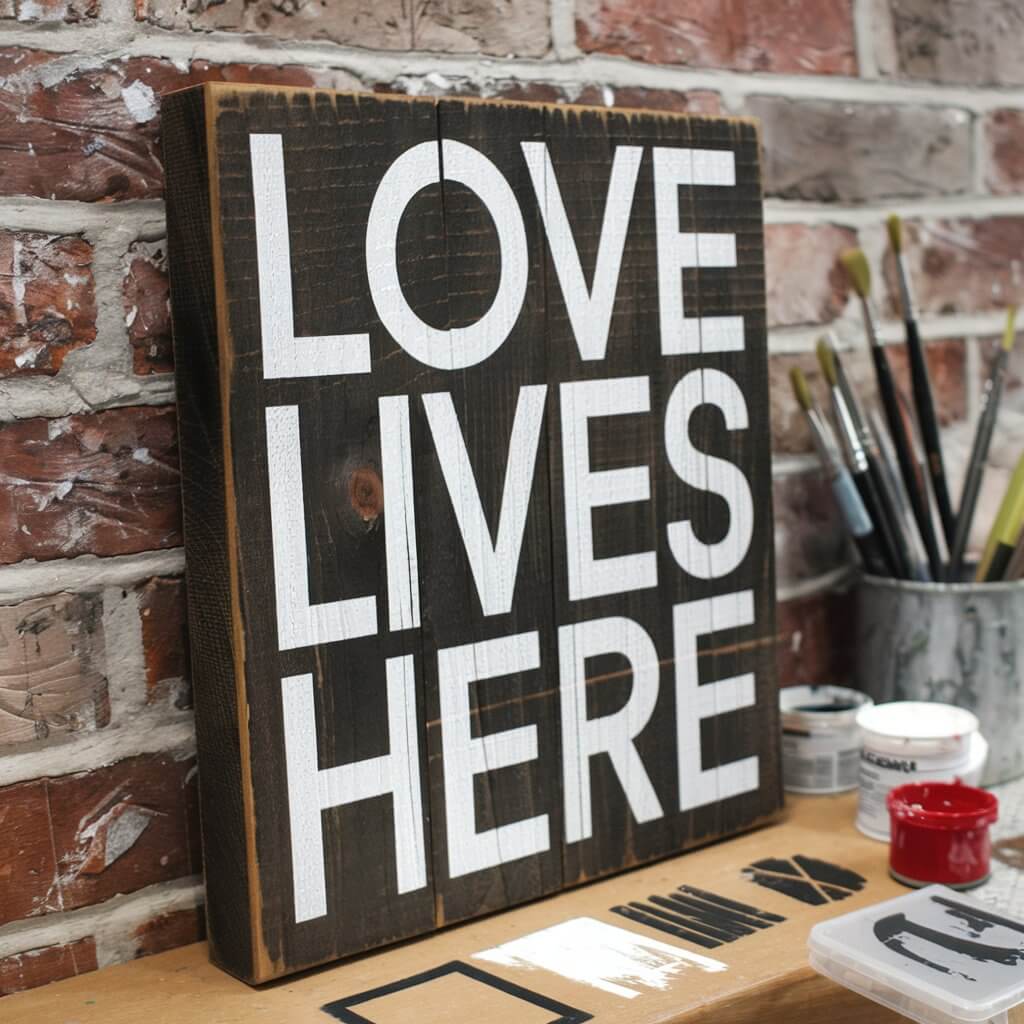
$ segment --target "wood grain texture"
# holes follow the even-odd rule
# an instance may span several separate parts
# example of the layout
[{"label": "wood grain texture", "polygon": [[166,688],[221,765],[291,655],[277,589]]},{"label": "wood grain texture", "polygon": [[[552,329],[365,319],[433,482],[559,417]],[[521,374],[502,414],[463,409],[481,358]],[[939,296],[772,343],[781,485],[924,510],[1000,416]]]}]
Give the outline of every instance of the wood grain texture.
[{"label": "wood grain texture", "polygon": [[[4,999],[4,1024],[32,1024],[73,1019],[85,1024],[172,1024],[214,1018],[221,1024],[314,1024],[325,1019],[320,1006],[404,980],[454,960],[482,967],[512,982],[591,1013],[597,1024],[628,1021],[632,1024],[802,1024],[892,1024],[905,1019],[813,972],[807,962],[807,934],[817,923],[908,893],[888,876],[886,847],[860,834],[855,827],[856,794],[789,799],[784,820],[747,835],[612,877],[404,944],[253,992],[206,963],[206,945],[197,944]],[[729,966],[721,973],[686,971],[666,977],[664,987],[646,989],[630,1001],[584,982],[569,980],[550,970],[502,965],[476,959],[481,951],[584,916],[621,928],[638,937],[662,939],[681,952],[703,953]],[[672,890],[681,883],[756,907],[785,919],[710,950],[623,919],[608,908]],[[751,885],[742,868],[771,852],[787,856],[794,851],[854,870],[867,880],[862,890],[841,901],[811,906],[778,892]],[[418,1004],[384,1001],[365,1005],[365,1016],[375,1021],[471,1019],[453,1010],[461,993],[434,982],[417,990]],[[490,1000],[488,1020],[504,1024],[534,1019],[526,1005]],[[1023,1004],[1009,1012],[1012,1024],[1024,1023]]]},{"label": "wood grain texture", "polygon": [[755,825],[780,807],[773,653],[774,597],[762,236],[757,131],[747,122],[523,104],[423,100],[216,84],[168,97],[165,134],[171,226],[169,250],[185,482],[189,604],[208,879],[211,950],[218,963],[249,982],[262,981],[505,907]]}]

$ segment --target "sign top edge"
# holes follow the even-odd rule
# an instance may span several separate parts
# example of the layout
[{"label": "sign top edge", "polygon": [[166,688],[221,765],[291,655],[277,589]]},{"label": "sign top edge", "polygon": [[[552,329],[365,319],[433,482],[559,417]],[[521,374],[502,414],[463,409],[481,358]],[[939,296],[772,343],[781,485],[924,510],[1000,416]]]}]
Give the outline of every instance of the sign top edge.
[{"label": "sign top edge", "polygon": [[680,112],[628,106],[609,106],[574,103],[557,103],[527,100],[515,100],[498,97],[448,96],[411,96],[407,94],[358,90],[333,90],[324,88],[270,84],[225,82],[211,81],[167,91],[163,96],[163,100],[198,92],[212,100],[233,95],[272,93],[291,95],[323,95],[375,101],[397,101],[413,104],[428,104],[435,107],[442,103],[513,108],[522,108],[596,114],[607,117],[613,115],[630,117],[639,115],[674,121],[712,121],[750,127],[757,131],[760,127],[760,121],[753,116]]}]

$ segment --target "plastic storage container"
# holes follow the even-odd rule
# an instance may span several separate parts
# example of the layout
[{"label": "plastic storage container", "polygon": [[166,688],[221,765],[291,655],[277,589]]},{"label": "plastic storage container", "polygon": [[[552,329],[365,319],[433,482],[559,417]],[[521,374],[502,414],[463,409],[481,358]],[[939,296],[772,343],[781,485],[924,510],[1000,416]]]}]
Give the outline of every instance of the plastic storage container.
[{"label": "plastic storage container", "polygon": [[1024,922],[1010,920],[989,906],[944,886],[935,885],[823,922],[812,928],[808,942],[811,967],[834,981],[921,1024],[949,1024],[959,1022],[1006,1024],[1009,1010],[1024,1000]]}]

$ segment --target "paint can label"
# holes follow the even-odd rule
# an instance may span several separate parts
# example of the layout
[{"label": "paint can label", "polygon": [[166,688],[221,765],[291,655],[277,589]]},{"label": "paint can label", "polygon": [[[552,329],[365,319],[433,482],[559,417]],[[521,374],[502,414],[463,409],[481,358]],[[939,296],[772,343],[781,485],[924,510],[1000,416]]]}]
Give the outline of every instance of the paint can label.
[{"label": "paint can label", "polygon": [[968,770],[970,759],[969,748],[965,745],[962,750],[945,755],[933,755],[926,758],[894,755],[865,748],[860,757],[858,779],[859,789],[858,810],[856,822],[858,829],[872,838],[888,842],[890,831],[889,813],[886,803],[887,794],[894,788],[909,782],[934,781],[951,781],[957,776],[961,776]]},{"label": "paint can label", "polygon": [[858,784],[858,773],[861,751],[855,729],[849,737],[837,737],[834,733],[821,736],[784,728],[782,742],[784,787],[789,791],[799,793],[834,793],[854,789]]}]

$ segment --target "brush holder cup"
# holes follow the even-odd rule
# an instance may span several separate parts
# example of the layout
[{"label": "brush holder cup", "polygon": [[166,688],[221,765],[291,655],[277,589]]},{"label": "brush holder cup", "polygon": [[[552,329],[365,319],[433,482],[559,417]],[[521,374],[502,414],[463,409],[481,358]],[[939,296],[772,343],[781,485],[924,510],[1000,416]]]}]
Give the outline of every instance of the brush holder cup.
[{"label": "brush holder cup", "polygon": [[991,785],[1024,776],[1024,686],[1020,675],[1024,669],[1024,581],[992,583],[925,583],[864,576],[858,584],[856,595],[855,686],[879,703],[891,701],[931,701],[958,706],[974,713],[991,748],[981,784]]}]

